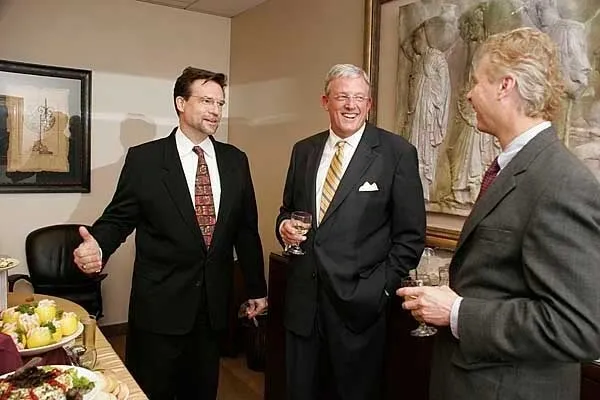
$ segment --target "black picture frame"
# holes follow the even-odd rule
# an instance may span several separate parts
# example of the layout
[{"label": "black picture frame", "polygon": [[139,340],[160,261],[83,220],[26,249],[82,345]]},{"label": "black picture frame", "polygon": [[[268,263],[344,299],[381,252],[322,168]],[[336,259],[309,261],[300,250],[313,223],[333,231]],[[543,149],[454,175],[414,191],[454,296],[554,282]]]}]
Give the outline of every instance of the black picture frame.
[{"label": "black picture frame", "polygon": [[0,193],[90,193],[91,142],[90,138],[91,108],[91,71],[80,69],[34,64],[14,61],[0,60]]}]

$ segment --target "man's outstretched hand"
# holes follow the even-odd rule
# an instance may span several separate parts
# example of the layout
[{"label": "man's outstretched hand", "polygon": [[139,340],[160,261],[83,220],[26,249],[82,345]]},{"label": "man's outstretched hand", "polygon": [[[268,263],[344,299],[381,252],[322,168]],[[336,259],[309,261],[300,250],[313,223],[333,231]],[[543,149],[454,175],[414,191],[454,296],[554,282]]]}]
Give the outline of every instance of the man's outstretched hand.
[{"label": "man's outstretched hand", "polygon": [[74,262],[81,271],[87,274],[91,274],[100,272],[102,268],[102,259],[99,245],[95,239],[88,231],[85,227],[81,226],[79,229],[79,233],[83,241],[74,251]]}]

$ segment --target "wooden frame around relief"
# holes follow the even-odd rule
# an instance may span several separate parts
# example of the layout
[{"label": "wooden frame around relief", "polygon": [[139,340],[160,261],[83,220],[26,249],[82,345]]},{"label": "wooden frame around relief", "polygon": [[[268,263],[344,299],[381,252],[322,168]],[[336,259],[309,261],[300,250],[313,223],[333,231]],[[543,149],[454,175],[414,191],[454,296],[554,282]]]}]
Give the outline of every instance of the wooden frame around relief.
[{"label": "wooden frame around relief", "polygon": [[[381,5],[394,0],[365,0],[364,45],[364,57],[363,62],[364,68],[371,80],[373,104],[369,116],[370,121],[377,123],[378,112],[379,90],[380,52],[381,12]],[[454,249],[458,240],[459,236],[465,217],[428,212],[427,217],[427,245],[429,246],[450,249]],[[386,127],[382,127],[393,131],[392,127]]]},{"label": "wooden frame around relief", "polygon": [[90,192],[90,125],[91,93],[91,71],[85,70],[0,60],[0,193],[32,193],[71,192],[86,193]]}]

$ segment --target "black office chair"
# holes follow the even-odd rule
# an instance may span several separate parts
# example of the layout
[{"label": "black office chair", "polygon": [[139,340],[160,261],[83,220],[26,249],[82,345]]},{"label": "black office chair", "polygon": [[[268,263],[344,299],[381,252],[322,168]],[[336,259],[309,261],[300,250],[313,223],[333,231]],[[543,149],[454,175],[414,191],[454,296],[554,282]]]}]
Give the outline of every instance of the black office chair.
[{"label": "black office chair", "polygon": [[13,288],[15,283],[20,279],[24,279],[30,282],[36,294],[45,294],[65,298],[79,304],[99,320],[103,315],[103,310],[101,290],[101,282],[106,278],[107,274],[87,275],[81,272],[73,262],[73,251],[78,247],[82,240],[77,229],[83,225],[69,224],[62,224],[43,227],[29,233],[26,239],[26,256],[29,275],[9,275],[9,291]]}]

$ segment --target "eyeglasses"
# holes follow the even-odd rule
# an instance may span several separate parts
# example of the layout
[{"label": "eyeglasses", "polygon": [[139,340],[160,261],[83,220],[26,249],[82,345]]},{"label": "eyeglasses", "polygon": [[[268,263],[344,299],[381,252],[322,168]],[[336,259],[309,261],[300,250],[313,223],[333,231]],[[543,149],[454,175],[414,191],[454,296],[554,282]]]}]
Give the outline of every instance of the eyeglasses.
[{"label": "eyeglasses", "polygon": [[369,96],[357,95],[350,95],[343,94],[339,95],[333,96],[333,98],[336,102],[343,103],[347,103],[351,101],[352,100],[357,103],[361,104],[369,100]]},{"label": "eyeglasses", "polygon": [[207,107],[215,105],[220,109],[224,108],[225,102],[224,100],[220,100],[209,97],[203,96],[191,95],[188,97],[194,97],[199,99],[200,103],[202,105]]}]

